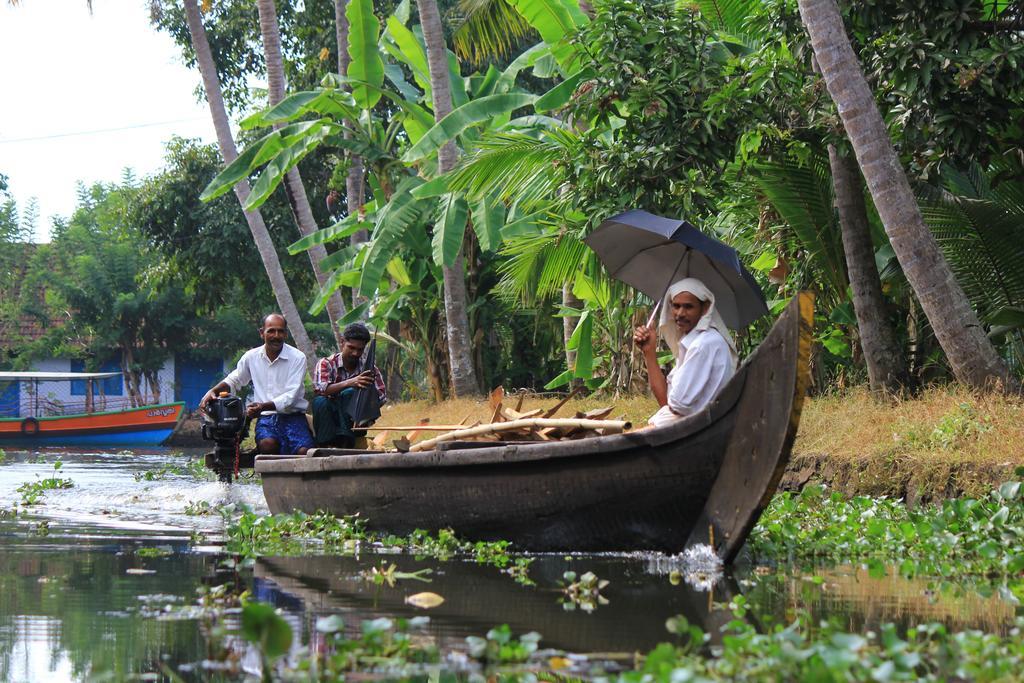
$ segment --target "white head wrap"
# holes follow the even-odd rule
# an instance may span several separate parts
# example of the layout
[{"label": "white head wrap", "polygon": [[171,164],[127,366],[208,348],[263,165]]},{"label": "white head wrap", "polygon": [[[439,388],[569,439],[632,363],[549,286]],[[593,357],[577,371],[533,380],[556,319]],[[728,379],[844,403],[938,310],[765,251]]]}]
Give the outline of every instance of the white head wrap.
[{"label": "white head wrap", "polygon": [[671,303],[674,297],[683,292],[689,292],[703,302],[709,302],[708,309],[695,326],[693,330],[706,330],[710,328],[717,330],[725,340],[731,350],[734,360],[738,359],[738,354],[733,340],[721,316],[716,309],[714,295],[698,278],[686,278],[671,285],[666,293],[660,312],[658,330],[679,362],[680,348],[679,343],[682,337],[673,315]]}]

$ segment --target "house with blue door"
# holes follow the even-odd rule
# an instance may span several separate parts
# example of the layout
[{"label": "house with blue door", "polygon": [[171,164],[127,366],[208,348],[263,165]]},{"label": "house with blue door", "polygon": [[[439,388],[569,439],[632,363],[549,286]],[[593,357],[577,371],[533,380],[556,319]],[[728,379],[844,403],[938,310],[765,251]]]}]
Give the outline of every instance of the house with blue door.
[{"label": "house with blue door", "polygon": [[[168,359],[158,374],[158,387],[151,387],[143,380],[142,389],[147,402],[183,401],[189,410],[195,410],[207,390],[223,378],[232,365],[221,358],[211,358],[199,353],[179,353]],[[84,381],[74,381],[69,383],[45,382],[39,386],[42,399],[66,406],[84,405],[87,390]],[[131,405],[123,378],[119,376],[98,382],[94,390],[97,410],[114,410]],[[18,382],[0,382],[0,417],[16,417],[24,413],[25,401],[38,399]],[[8,356],[17,355],[17,349],[6,347],[40,338],[43,333],[42,327],[32,321],[27,321],[17,329],[18,334],[0,334],[0,350],[7,351]],[[51,358],[33,362],[27,370],[45,372],[85,372],[86,368],[84,361],[66,358]],[[100,372],[121,372],[121,367],[116,359],[111,359],[94,370]]]},{"label": "house with blue door", "polygon": [[[159,390],[143,381],[142,389],[147,403],[181,401],[185,403],[188,410],[195,410],[206,391],[225,376],[227,367],[223,359],[210,359],[184,354],[177,354],[168,360],[158,374]],[[42,382],[38,387],[44,401],[69,407],[85,404],[87,390],[84,381],[66,382]],[[114,410],[129,406],[130,402],[123,378],[119,376],[97,382],[94,392],[97,410]],[[25,414],[25,401],[33,401],[37,398],[18,382],[0,383],[0,417],[16,417]],[[83,372],[87,370],[81,360],[54,358],[33,362],[28,370],[43,372]],[[95,370],[101,372],[121,372],[120,364],[112,360]]]}]

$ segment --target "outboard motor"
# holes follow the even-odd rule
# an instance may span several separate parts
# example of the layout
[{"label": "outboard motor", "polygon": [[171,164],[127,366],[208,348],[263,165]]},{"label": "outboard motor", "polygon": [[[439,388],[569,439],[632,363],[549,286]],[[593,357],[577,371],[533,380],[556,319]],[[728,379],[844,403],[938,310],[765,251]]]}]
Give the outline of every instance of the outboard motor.
[{"label": "outboard motor", "polygon": [[[239,467],[244,466],[241,461],[240,444],[248,432],[249,420],[246,416],[242,399],[225,393],[208,401],[205,412],[201,413],[203,439],[215,441],[215,451],[206,454],[205,461],[206,466],[217,474],[220,481],[230,484]],[[250,468],[252,463],[247,463]]]}]

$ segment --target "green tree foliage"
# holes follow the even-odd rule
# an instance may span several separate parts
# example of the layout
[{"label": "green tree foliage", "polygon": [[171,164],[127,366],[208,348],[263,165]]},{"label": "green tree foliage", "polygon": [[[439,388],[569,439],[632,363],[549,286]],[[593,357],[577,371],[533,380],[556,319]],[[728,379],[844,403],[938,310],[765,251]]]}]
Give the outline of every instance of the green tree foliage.
[{"label": "green tree foliage", "polygon": [[994,165],[987,173],[975,163],[965,174],[946,167],[942,177],[942,188],[922,193],[922,212],[983,323],[988,325],[993,340],[1004,344],[1005,354],[1019,370],[1024,366],[1024,227],[1024,182],[1019,178],[1006,178],[1007,164]]},{"label": "green tree foliage", "polygon": [[[203,145],[194,140],[174,138],[168,144],[163,169],[144,180],[126,205],[126,218],[159,255],[163,265],[148,275],[154,285],[184,286],[193,310],[205,319],[197,330],[199,347],[214,350],[243,348],[252,344],[254,323],[277,306],[247,225],[232,195],[224,196],[210,202],[200,202],[198,190],[218,172],[221,163],[219,154],[213,145]],[[262,207],[270,225],[280,227],[272,231],[285,272],[302,302],[308,303],[315,292],[316,284],[304,258],[288,256],[285,251],[291,236],[284,234],[292,221],[280,192]],[[329,348],[333,341],[325,315],[307,322],[307,330],[322,348]]]},{"label": "green tree foliage", "polygon": [[[194,316],[181,286],[149,279],[161,264],[138,231],[128,227],[125,221],[125,208],[136,188],[129,186],[106,186],[98,184],[88,189],[88,200],[80,204],[68,223],[55,232],[53,242],[38,252],[28,279],[45,296],[43,309],[60,330],[48,335],[49,351],[56,355],[63,351],[85,359],[90,370],[112,357],[120,362],[130,394],[137,400],[145,393],[159,392],[156,374],[174,351],[188,348]],[[149,390],[143,386],[142,379],[148,380]]]},{"label": "green tree foliage", "polygon": [[20,220],[16,202],[8,192],[7,177],[0,173],[0,275],[3,279],[0,283],[0,290],[9,296],[13,288],[14,271],[13,267],[16,261],[16,245],[25,241],[28,237]]},{"label": "green tree foliage", "polygon": [[[242,112],[265,101],[265,93],[259,96],[253,92],[251,81],[252,75],[265,73],[265,68],[256,4],[247,0],[224,0],[211,3],[203,18],[227,105],[233,112]],[[306,0],[302,3],[278,2],[276,6],[281,35],[286,80],[292,90],[307,90],[318,85],[325,72],[337,70],[337,43],[335,33],[333,0]],[[151,20],[154,26],[170,35],[181,50],[188,66],[195,69],[195,58],[184,17],[181,0],[157,0],[151,4]],[[387,16],[397,3],[391,0],[373,2],[378,16]]]},{"label": "green tree foliage", "polygon": [[8,181],[6,175],[0,174],[0,330],[5,342],[0,348],[0,364],[6,365],[14,354],[13,347],[20,341],[17,300],[19,296],[24,262],[31,247],[27,243],[31,237],[19,215],[17,204],[8,191]]},{"label": "green tree foliage", "polygon": [[[127,219],[164,254],[168,268],[165,272],[186,282],[199,310],[211,311],[229,302],[237,302],[248,313],[255,315],[272,301],[257,252],[245,221],[238,211],[236,201],[229,195],[208,203],[200,202],[195,189],[218,171],[220,159],[215,147],[175,137],[168,145],[164,168],[143,182],[127,207]],[[247,292],[247,300],[239,301],[240,292]]]},{"label": "green tree foliage", "polygon": [[859,55],[910,170],[935,180],[946,163],[963,169],[974,160],[984,163],[999,155],[1019,156],[1024,150],[1021,125],[1022,105],[1021,94],[1024,87],[1024,44],[1020,39],[1021,3],[978,0],[884,0],[868,3],[848,3],[848,24],[861,46]]},{"label": "green tree foliage", "polygon": [[[842,245],[826,159],[828,144],[845,145],[839,118],[815,71],[794,0],[697,0],[693,2],[601,0],[586,17],[574,0],[453,1],[440,3],[459,51],[480,55],[498,50],[494,26],[519,16],[544,42],[512,58],[508,71],[485,67],[467,77],[452,55],[454,114],[435,126],[422,39],[417,30],[414,3],[372,3],[380,31],[363,32],[354,60],[385,67],[370,83],[336,78],[317,90],[322,75],[337,70],[331,8],[325,0],[310,0],[303,11],[284,3],[279,9],[288,79],[296,93],[278,107],[245,121],[252,143],[237,166],[218,178],[222,189],[231,187],[225,174],[255,175],[266,212],[284,168],[300,159],[314,196],[327,191],[332,169],[335,189],[342,189],[348,154],[364,156],[369,173],[365,222],[352,215],[291,246],[293,253],[319,242],[335,250],[323,267],[335,270],[329,288],[351,288],[376,298],[351,313],[402,327],[408,376],[446,375],[441,350],[437,264],[449,262],[462,235],[469,239],[470,314],[479,368],[494,367],[491,383],[523,372],[495,357],[521,345],[522,325],[510,336],[499,328],[517,308],[549,311],[565,286],[588,296],[566,297],[562,313],[578,320],[571,342],[591,366],[570,368],[573,378],[631,377],[618,335],[644,301],[625,288],[605,286],[603,273],[579,242],[591,226],[612,213],[636,207],[686,218],[734,243],[779,302],[799,288],[814,287],[826,309],[818,336],[841,372],[858,363]],[[1021,78],[1018,58],[1020,4],[959,0],[843,3],[847,25],[906,166],[916,173],[921,196],[933,200],[943,180],[974,163],[993,189],[1019,176]],[[247,78],[262,71],[255,7],[233,0],[213,5],[206,17],[225,85],[239,111],[263,97],[249,92]],[[941,220],[943,246],[960,254],[959,278],[967,278],[977,262],[995,264],[979,282],[1013,282],[1009,260],[986,257],[987,240],[962,237],[979,232],[978,197],[946,184]],[[192,273],[180,254],[171,260],[190,277],[199,304],[208,293],[196,287],[217,269],[215,246],[188,244],[188,236],[211,222],[171,214],[213,210],[217,200],[199,210],[189,200],[166,205],[162,222],[183,227],[164,253],[192,254],[206,265]],[[868,213],[892,319],[900,322],[904,337],[916,306],[870,203]],[[997,331],[1010,325],[1017,299],[1003,293],[975,295],[967,283],[983,321]],[[562,78],[535,102],[532,116],[524,99],[514,115],[493,98],[523,95],[523,76]],[[177,0],[161,0],[155,22],[189,50]],[[453,173],[436,177],[436,149],[454,139],[465,159]],[[475,12],[483,20],[479,45],[460,42]],[[364,247],[336,246],[357,231],[373,228]],[[550,369],[552,349],[528,364]],[[345,98],[352,87],[360,88],[363,109]],[[272,141],[268,126],[275,122],[289,126]],[[988,167],[1000,156],[1005,159],[997,174]],[[557,336],[545,321],[541,338]],[[740,340],[756,344],[757,329]],[[185,198],[187,181],[173,190]]]},{"label": "green tree foliage", "polygon": [[708,102],[725,84],[724,55],[710,47],[711,29],[698,13],[680,3],[663,1],[607,0],[595,4],[596,16],[576,36],[583,59],[594,75],[579,85],[566,112],[581,130],[579,149],[568,161],[569,179],[581,208],[595,221],[627,208],[641,208],[667,215],[683,215],[694,221],[711,213],[724,190],[722,173],[734,154],[740,124],[723,110],[710,117]]}]

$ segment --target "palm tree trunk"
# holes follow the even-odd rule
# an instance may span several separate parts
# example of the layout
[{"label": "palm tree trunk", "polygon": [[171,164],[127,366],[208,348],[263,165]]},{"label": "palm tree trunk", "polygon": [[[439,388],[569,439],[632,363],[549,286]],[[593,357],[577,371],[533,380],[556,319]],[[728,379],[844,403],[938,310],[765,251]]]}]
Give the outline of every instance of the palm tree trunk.
[{"label": "palm tree trunk", "polygon": [[[443,267],[445,313],[452,391],[455,396],[480,395],[480,389],[473,361],[467,311],[467,295],[462,250],[452,265]],[[435,0],[417,0],[428,60],[433,98],[435,120],[439,121],[452,110],[448,61],[439,11]],[[457,152],[454,142],[449,142],[438,151],[438,174],[442,174],[455,167]]]},{"label": "palm tree trunk", "polygon": [[[268,96],[270,107],[278,104],[285,97],[285,83],[280,41],[280,32],[274,0],[259,0],[257,4],[268,79]],[[296,165],[285,174],[283,185],[293,217],[301,235],[306,237],[319,230],[312,212],[300,173]],[[346,307],[337,289],[327,300],[326,309],[339,350],[343,339],[337,323],[346,315]],[[327,256],[326,248],[321,244],[310,248],[307,253],[317,281],[322,289],[327,286],[329,278],[319,265]],[[275,128],[281,128],[279,123]]]},{"label": "palm tree trunk", "polygon": [[[347,152],[349,160],[349,167],[346,179],[346,207],[349,214],[357,213],[362,215],[362,208],[365,198],[364,166],[362,157],[351,152]],[[335,0],[336,33],[338,54],[338,71],[341,76],[345,77],[351,60],[348,50],[348,43],[349,25],[346,12],[349,0]],[[359,230],[351,238],[351,244],[356,245],[368,241],[369,235],[367,230]],[[353,289],[353,306],[359,305],[364,299],[359,292],[358,287]],[[345,138],[350,137],[351,133],[347,130],[352,124],[346,120],[346,127]]]},{"label": "palm tree trunk", "polygon": [[839,154],[834,145],[828,145],[829,157],[844,250],[863,352],[868,371],[871,390],[877,393],[894,393],[907,384],[905,359],[892,326],[885,316],[886,308],[874,254],[860,173],[853,156]]},{"label": "palm tree trunk", "polygon": [[1006,389],[1018,389],[1019,385],[988,339],[963,290],[955,279],[932,234],[925,224],[874,99],[846,33],[835,0],[798,0],[799,10],[827,88],[836,106],[881,219],[897,257],[928,318],[957,378],[975,388],[987,387],[994,381],[1001,382]]},{"label": "palm tree trunk", "polygon": [[[347,208],[349,213],[359,212],[364,202],[365,192],[363,159],[358,155],[348,152],[350,164],[346,180]],[[348,50],[348,43],[349,23],[347,18],[346,11],[349,0],[335,0],[336,29],[338,56],[338,71],[341,76],[345,77],[351,60]],[[367,241],[368,235],[366,231],[362,230],[353,235],[352,243],[357,244]]]},{"label": "palm tree trunk", "polygon": [[[218,76],[201,18],[197,0],[185,0],[184,7],[192,44],[203,80],[205,90],[224,163],[229,164],[237,158],[237,149],[231,133]],[[312,370],[317,359],[315,351],[306,331],[297,307],[291,294],[276,251],[260,211],[244,211],[245,217],[262,260],[278,304],[288,324],[290,332],[297,346],[307,358],[307,366]],[[250,185],[244,180],[235,185],[234,190],[240,204],[244,205],[250,194]]]}]

